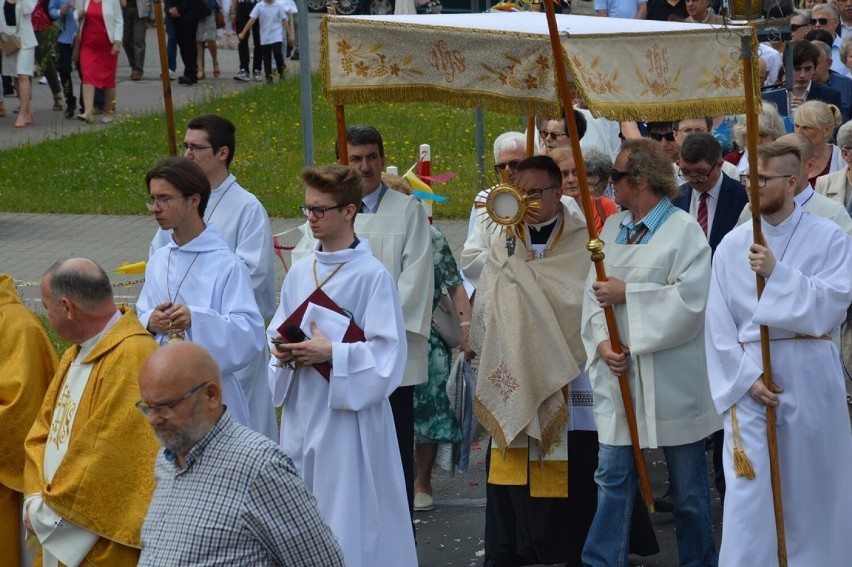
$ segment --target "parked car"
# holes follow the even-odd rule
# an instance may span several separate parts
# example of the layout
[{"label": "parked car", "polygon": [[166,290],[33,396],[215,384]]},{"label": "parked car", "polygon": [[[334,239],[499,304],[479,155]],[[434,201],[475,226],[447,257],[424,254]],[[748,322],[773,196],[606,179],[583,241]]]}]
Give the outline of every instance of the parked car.
[{"label": "parked car", "polygon": [[[394,10],[394,0],[338,0],[338,5],[337,10],[339,15],[351,15],[359,12],[374,15],[384,15],[393,14]],[[307,0],[307,6],[309,11],[316,12],[326,12],[326,0]]]}]

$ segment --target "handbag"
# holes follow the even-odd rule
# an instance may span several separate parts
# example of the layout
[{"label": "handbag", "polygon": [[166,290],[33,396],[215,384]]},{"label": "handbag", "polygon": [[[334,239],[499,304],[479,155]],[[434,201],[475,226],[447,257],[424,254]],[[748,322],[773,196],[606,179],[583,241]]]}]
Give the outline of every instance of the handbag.
[{"label": "handbag", "polygon": [[215,11],[215,24],[217,29],[224,29],[226,25],[225,22],[225,18],[223,13],[220,8],[220,10]]},{"label": "handbag", "polygon": [[461,338],[460,320],[452,305],[451,298],[443,292],[432,314],[432,326],[441,338],[451,350],[459,346]]},{"label": "handbag", "polygon": [[20,39],[16,36],[4,32],[0,34],[0,47],[4,56],[10,56],[21,49],[21,44]]}]

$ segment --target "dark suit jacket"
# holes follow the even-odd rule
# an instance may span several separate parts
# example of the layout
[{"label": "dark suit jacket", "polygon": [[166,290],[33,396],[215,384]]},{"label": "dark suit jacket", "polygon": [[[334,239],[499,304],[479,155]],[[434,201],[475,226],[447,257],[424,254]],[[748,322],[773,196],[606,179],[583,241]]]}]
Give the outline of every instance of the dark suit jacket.
[{"label": "dark suit jacket", "polygon": [[847,77],[833,71],[830,71],[828,82],[823,85],[838,91],[841,96],[842,106],[840,107],[843,117],[843,122],[848,121],[852,112],[852,78]]},{"label": "dark suit jacket", "polygon": [[[712,226],[710,227],[709,244],[713,252],[726,234],[737,226],[738,219],[748,200],[745,186],[721,172],[723,178]],[[674,205],[689,213],[692,189],[691,183],[685,183],[680,187],[682,195],[673,201]]]},{"label": "dark suit jacket", "polygon": [[842,114],[843,108],[844,108],[840,92],[833,88],[828,87],[812,81],[811,84],[807,100],[818,100],[828,104],[835,104]]}]

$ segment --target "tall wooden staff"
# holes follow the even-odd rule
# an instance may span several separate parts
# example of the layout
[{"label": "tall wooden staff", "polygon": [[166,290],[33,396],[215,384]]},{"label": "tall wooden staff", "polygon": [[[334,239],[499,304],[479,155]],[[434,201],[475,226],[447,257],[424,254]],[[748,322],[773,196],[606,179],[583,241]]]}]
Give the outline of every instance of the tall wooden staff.
[{"label": "tall wooden staff", "polygon": [[[603,242],[599,238],[594,220],[594,209],[587,183],[585,169],[579,142],[579,135],[573,109],[572,98],[556,24],[553,0],[546,1],[546,15],[562,105],[573,153],[581,192],[581,196],[590,240],[587,246],[595,267],[597,281],[607,281],[604,263]],[[640,490],[645,504],[650,512],[654,512],[653,498],[646,465],[640,444],[635,412],[626,369],[618,378],[631,440],[633,454],[637,470]],[[604,313],[613,351],[618,355],[623,352],[613,308],[609,306],[604,308]]]},{"label": "tall wooden staff", "polygon": [[[336,127],[337,137],[336,146],[337,144],[338,160],[341,165],[348,165],[348,147],[346,141],[346,130],[345,109],[343,105],[337,104],[335,108]],[[326,9],[328,15],[337,15],[337,0],[327,0]]]},{"label": "tall wooden staff", "polygon": [[169,156],[177,156],[177,151],[174,115],[170,78],[168,64],[168,57],[167,53],[163,11],[162,6],[164,0],[152,0],[157,33],[162,86],[163,90],[166,119],[167,136],[169,147]]},{"label": "tall wooden staff", "polygon": [[[749,169],[749,197],[751,205],[754,244],[766,246],[761,227],[760,212],[760,197],[757,176],[757,159],[756,150],[759,139],[758,111],[756,107],[754,91],[755,87],[753,61],[753,36],[749,34],[742,37],[742,56],[746,97],[747,141]],[[776,529],[779,567],[787,567],[787,558],[780,473],[779,467],[775,407],[766,405],[767,425],[767,437],[769,453],[770,471]],[[764,384],[772,392],[773,387],[768,326],[759,325]],[[757,296],[759,301],[765,287],[765,278],[756,273]]]}]

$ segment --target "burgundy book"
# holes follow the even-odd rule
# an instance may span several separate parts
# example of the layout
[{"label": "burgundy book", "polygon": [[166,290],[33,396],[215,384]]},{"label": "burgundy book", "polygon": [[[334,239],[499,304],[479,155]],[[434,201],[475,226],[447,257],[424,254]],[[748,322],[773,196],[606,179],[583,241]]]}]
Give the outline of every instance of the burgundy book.
[{"label": "burgundy book", "polygon": [[[318,288],[278,327],[278,331],[289,343],[298,340],[286,331],[293,327],[300,328],[301,323],[308,305],[312,303],[350,318],[349,326],[343,337],[343,342],[349,343],[356,342],[362,342],[366,340],[363,330],[351,320],[351,316],[347,313],[323,291]],[[328,381],[330,377],[331,367],[327,362],[313,365],[315,369]]]}]

